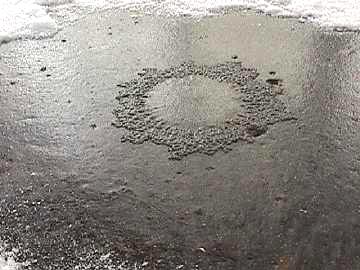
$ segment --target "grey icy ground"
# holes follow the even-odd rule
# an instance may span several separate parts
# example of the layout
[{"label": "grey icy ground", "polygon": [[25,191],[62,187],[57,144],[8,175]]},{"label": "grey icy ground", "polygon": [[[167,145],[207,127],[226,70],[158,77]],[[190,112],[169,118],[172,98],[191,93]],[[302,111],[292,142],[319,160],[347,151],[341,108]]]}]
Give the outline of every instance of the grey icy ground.
[{"label": "grey icy ground", "polygon": [[[189,18],[135,17],[117,10],[113,10],[88,16],[65,28],[52,39],[14,42],[0,46],[0,242],[25,269],[204,269],[351,270],[360,269],[360,39],[359,34],[331,32],[294,21],[244,13],[235,13],[198,20]],[[200,127],[206,129],[195,136],[195,131]]]}]

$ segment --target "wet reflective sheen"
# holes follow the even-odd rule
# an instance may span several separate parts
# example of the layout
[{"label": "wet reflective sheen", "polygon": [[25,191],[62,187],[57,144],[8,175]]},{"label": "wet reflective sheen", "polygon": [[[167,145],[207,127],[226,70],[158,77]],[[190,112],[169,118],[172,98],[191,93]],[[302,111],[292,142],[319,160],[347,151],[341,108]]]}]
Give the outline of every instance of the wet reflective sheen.
[{"label": "wet reflective sheen", "polygon": [[203,126],[210,125],[223,124],[225,121],[235,117],[237,113],[241,113],[241,108],[238,100],[240,95],[230,88],[228,84],[219,82],[200,76],[190,76],[183,78],[172,78],[159,85],[151,92],[151,96],[148,101],[148,105],[154,108],[155,112],[159,117],[176,125],[182,126],[186,128],[197,128]]}]

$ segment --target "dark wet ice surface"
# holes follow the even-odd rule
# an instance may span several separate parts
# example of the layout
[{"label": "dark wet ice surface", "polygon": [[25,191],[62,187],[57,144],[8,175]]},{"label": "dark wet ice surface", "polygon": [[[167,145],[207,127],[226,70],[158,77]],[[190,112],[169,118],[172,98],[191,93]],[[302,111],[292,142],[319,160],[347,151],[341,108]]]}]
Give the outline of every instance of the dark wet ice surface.
[{"label": "dark wet ice surface", "polygon": [[[60,32],[54,39],[11,43],[0,47],[0,161],[1,195],[8,199],[20,192],[27,194],[51,186],[54,193],[76,192],[74,197],[89,196],[94,193],[116,196],[115,201],[91,205],[100,223],[109,218],[115,225],[104,227],[102,232],[116,235],[122,231],[130,231],[145,242],[150,241],[163,244],[178,243],[183,254],[194,254],[201,263],[208,256],[211,260],[205,269],[269,269],[356,269],[360,268],[359,187],[359,164],[360,160],[359,115],[359,36],[354,33],[343,34],[327,32],[294,22],[250,15],[230,15],[205,19],[200,22],[185,18],[169,19],[143,17],[137,25],[128,15],[114,11],[102,14],[101,19],[93,15]],[[136,145],[120,141],[125,131],[110,125],[116,120],[113,111],[117,106],[118,84],[138,78],[143,68],[165,69],[189,61],[199,64],[212,65],[232,60],[233,54],[247,66],[256,68],[262,81],[280,79],[283,89],[278,97],[298,120],[276,123],[252,143],[237,142],[229,153],[217,152],[212,157],[197,152],[178,161],[169,160],[166,146],[147,143]],[[225,85],[215,95],[209,94],[218,83],[206,82],[210,87],[205,91],[199,80],[199,91],[182,97],[178,89],[189,82],[171,80],[159,86],[148,101],[151,106],[166,104],[156,112],[168,120],[177,121],[198,115],[202,122],[212,123],[224,120],[224,114],[233,114],[232,94]],[[185,98],[184,115],[178,115],[170,104],[177,104],[177,99]],[[199,112],[193,104],[198,96],[207,109]],[[178,94],[166,97],[171,87]],[[197,254],[199,248],[206,250],[206,254]],[[113,34],[107,35],[109,25]],[[15,224],[5,224],[15,229]]]}]

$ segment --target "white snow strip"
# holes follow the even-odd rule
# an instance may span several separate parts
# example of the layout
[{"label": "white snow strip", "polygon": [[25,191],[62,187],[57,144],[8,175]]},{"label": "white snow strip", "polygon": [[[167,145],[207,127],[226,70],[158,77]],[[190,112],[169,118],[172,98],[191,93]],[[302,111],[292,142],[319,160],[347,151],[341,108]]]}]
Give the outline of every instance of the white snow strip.
[{"label": "white snow strip", "polygon": [[[179,15],[206,16],[211,14],[211,10],[227,7],[236,7],[249,8],[276,15],[299,17],[305,18],[322,26],[329,27],[346,27],[352,29],[360,29],[360,1],[356,0],[195,0],[119,0],[102,0],[103,6],[111,7],[115,6],[120,7],[131,7],[138,6],[140,9],[143,5],[147,7],[152,6],[153,10],[158,14],[165,15]],[[94,0],[73,0],[80,4],[93,5],[100,1]]]}]

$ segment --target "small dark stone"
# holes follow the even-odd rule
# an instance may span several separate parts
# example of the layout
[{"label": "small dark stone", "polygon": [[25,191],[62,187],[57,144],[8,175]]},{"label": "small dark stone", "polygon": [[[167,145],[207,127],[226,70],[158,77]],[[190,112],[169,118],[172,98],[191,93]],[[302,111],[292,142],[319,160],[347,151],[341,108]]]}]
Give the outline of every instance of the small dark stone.
[{"label": "small dark stone", "polygon": [[275,196],[275,201],[279,202],[282,201],[286,200],[286,196],[283,194],[279,194]]},{"label": "small dark stone", "polygon": [[51,77],[51,74],[46,74],[46,77]]},{"label": "small dark stone", "polygon": [[237,55],[233,55],[232,58],[233,59],[235,60],[239,58],[238,57]]},{"label": "small dark stone", "polygon": [[45,70],[47,69],[46,66],[42,67],[40,69],[41,72],[47,71]]},{"label": "small dark stone", "polygon": [[112,32],[109,32],[108,35],[112,35]]},{"label": "small dark stone", "polygon": [[270,78],[272,79],[267,79],[266,82],[272,85],[279,85],[283,82],[282,81],[281,79]]},{"label": "small dark stone", "polygon": [[64,43],[68,41],[66,39],[62,39],[62,40],[60,41]]},{"label": "small dark stone", "polygon": [[11,81],[10,84],[11,85],[15,85],[17,83],[15,81]]},{"label": "small dark stone", "polygon": [[98,126],[94,123],[89,126],[94,129]]},{"label": "small dark stone", "polygon": [[357,122],[359,122],[359,118],[354,116],[351,116],[351,120]]},{"label": "small dark stone", "polygon": [[250,124],[246,129],[247,133],[251,136],[256,137],[260,136],[267,132],[268,128],[266,125]]},{"label": "small dark stone", "polygon": [[277,74],[276,73],[275,71],[270,71],[269,74],[273,76]]},{"label": "small dark stone", "polygon": [[197,208],[194,212],[195,214],[200,216],[204,215],[204,213],[203,209],[199,207],[200,208]]},{"label": "small dark stone", "polygon": [[249,253],[248,255],[247,253],[247,260],[254,260],[255,256],[253,254]]}]

